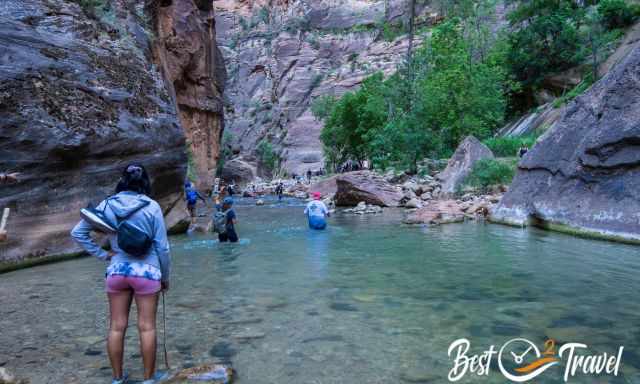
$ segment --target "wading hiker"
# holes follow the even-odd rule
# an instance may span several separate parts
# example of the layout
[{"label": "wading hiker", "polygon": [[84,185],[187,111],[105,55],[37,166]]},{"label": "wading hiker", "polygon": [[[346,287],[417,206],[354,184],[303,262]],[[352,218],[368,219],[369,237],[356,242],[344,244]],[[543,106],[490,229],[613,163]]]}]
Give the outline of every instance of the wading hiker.
[{"label": "wading hiker", "polygon": [[[116,188],[116,194],[101,202],[96,208],[82,211],[83,218],[71,232],[72,238],[89,253],[101,260],[110,262],[106,272],[106,291],[108,296],[110,312],[110,325],[107,342],[107,349],[112,368],[113,378],[112,384],[127,383],[127,376],[123,371],[123,361],[124,343],[131,303],[135,299],[138,315],[137,323],[140,337],[140,346],[144,368],[144,384],[152,384],[167,378],[167,373],[156,372],[156,316],[159,292],[168,289],[171,266],[169,245],[162,211],[158,203],[149,197],[151,184],[147,173],[143,166],[134,163],[125,168]],[[106,229],[111,228],[109,235],[111,251],[104,251],[90,236],[90,232],[97,228]]]},{"label": "wading hiker", "polygon": [[279,201],[281,201],[283,197],[284,189],[283,183],[281,182],[279,182],[275,190],[276,193]]},{"label": "wading hiker", "polygon": [[308,220],[308,224],[311,229],[321,230],[326,228],[326,217],[329,217],[330,215],[329,211],[326,205],[321,200],[321,192],[312,192],[313,200],[308,203],[304,211],[304,214],[307,215]]},{"label": "wading hiker", "polygon": [[187,209],[189,213],[191,220],[192,226],[195,222],[196,216],[196,206],[198,199],[202,200],[206,206],[206,201],[198,191],[192,186],[191,182],[187,181],[185,184],[185,197],[187,204]]},{"label": "wading hiker", "polygon": [[230,197],[226,197],[221,204],[217,201],[216,207],[217,211],[214,215],[211,224],[212,230],[218,234],[218,238],[220,242],[238,242],[238,236],[235,230],[235,224],[237,223],[236,214],[232,207],[233,203],[233,199]]}]

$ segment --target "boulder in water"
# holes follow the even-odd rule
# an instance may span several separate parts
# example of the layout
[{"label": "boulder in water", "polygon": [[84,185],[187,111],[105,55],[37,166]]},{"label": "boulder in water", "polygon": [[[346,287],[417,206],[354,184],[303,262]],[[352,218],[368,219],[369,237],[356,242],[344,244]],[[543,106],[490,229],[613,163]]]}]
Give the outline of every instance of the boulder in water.
[{"label": "boulder in water", "polygon": [[263,206],[265,204],[264,200],[260,199],[259,199],[256,201],[256,205],[259,206]]},{"label": "boulder in water", "polygon": [[411,208],[409,209],[416,208],[421,208],[422,206],[422,202],[416,198],[412,198],[405,203],[405,208]]},{"label": "boulder in water", "polygon": [[396,207],[400,205],[403,195],[400,189],[386,181],[384,178],[370,171],[358,171],[339,175],[336,179],[337,189],[335,197],[336,206],[353,206],[360,202],[364,201],[365,203],[374,205]]},{"label": "boulder in water", "polygon": [[408,224],[443,224],[464,221],[464,215],[459,204],[454,200],[432,200],[427,204],[411,213],[405,218],[404,222]]},{"label": "boulder in water", "polygon": [[469,136],[462,141],[449,161],[447,166],[443,172],[438,175],[438,179],[442,182],[441,188],[441,192],[447,194],[454,194],[462,184],[471,171],[476,162],[482,159],[495,158],[490,149],[473,136]]},{"label": "boulder in water", "polygon": [[257,176],[257,167],[251,162],[240,157],[225,162],[222,170],[221,177],[225,180],[230,182],[232,181],[241,185],[246,184],[254,180]]},{"label": "boulder in water", "polygon": [[610,72],[588,91],[571,102],[563,116],[520,161],[516,175],[509,189],[491,215],[491,220],[519,225],[530,223],[554,229],[632,241],[640,241],[640,224],[637,214],[640,208],[640,91],[638,84],[638,74],[640,70],[640,43],[635,43],[633,50]]},{"label": "boulder in water", "polygon": [[232,368],[226,365],[218,364],[207,364],[185,369],[177,373],[166,382],[169,383],[179,383],[185,381],[194,381],[214,383],[223,384],[227,384],[233,382],[234,376],[234,372]]}]

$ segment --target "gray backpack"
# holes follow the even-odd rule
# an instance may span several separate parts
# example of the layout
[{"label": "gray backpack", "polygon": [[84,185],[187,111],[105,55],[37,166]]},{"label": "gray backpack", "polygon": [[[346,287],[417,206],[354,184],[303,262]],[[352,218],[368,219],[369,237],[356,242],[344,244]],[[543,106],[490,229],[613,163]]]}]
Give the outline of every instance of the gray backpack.
[{"label": "gray backpack", "polygon": [[219,211],[214,214],[213,219],[213,231],[216,233],[221,234],[225,234],[227,231],[227,215],[228,211]]}]

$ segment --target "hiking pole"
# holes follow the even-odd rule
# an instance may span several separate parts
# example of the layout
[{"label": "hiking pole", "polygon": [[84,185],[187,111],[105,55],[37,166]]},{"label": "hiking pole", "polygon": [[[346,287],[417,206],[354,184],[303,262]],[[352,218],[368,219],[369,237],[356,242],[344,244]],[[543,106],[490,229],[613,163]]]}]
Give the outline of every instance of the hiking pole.
[{"label": "hiking pole", "polygon": [[168,355],[166,345],[166,320],[165,299],[165,292],[163,289],[162,294],[162,305],[163,327],[163,342],[164,358],[165,366],[167,370],[170,370],[169,362],[168,361]]}]

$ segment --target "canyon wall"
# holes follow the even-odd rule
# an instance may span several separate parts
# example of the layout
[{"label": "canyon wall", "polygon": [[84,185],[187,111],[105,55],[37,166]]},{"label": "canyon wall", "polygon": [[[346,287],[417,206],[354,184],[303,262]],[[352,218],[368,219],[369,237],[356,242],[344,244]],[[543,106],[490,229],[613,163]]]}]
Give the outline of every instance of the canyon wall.
[{"label": "canyon wall", "polygon": [[[19,182],[0,185],[0,208],[12,208],[8,226],[8,241],[0,244],[0,265],[26,259],[35,261],[80,251],[69,239],[69,231],[79,219],[79,209],[91,202],[97,203],[112,193],[124,165],[134,161],[144,164],[152,177],[153,196],[163,206],[168,226],[177,231],[185,229],[186,218],[182,190],[187,168],[186,136],[192,141],[195,167],[203,180],[210,181],[210,170],[214,168],[222,122],[219,102],[224,71],[217,71],[219,59],[215,44],[211,11],[194,0],[152,2],[146,9],[143,1],[113,0],[98,1],[96,7],[69,0],[3,0],[0,4],[0,171],[20,172]],[[166,5],[159,10],[155,4]]]},{"label": "canyon wall", "polygon": [[[282,169],[289,174],[300,174],[323,167],[323,154],[319,136],[322,126],[313,116],[310,110],[311,101],[322,95],[339,95],[357,88],[366,77],[379,70],[388,75],[394,72],[406,55],[408,40],[403,26],[408,19],[408,0],[329,0],[313,1],[291,0],[220,0],[213,1],[216,17],[217,38],[225,59],[229,75],[225,92],[226,106],[226,129],[230,134],[232,151],[238,159],[233,161],[226,178],[245,179],[265,172],[255,151],[261,141],[269,142],[280,157]],[[438,21],[437,13],[418,1],[417,20],[420,27]]]},{"label": "canyon wall", "polygon": [[588,91],[577,98],[566,107],[561,118],[540,138],[538,142],[520,161],[517,173],[509,190],[492,213],[492,220],[517,225],[531,224],[577,234],[630,241],[640,242],[640,223],[637,212],[640,199],[640,79],[640,44],[636,40],[618,64]]},{"label": "canyon wall", "polygon": [[219,153],[219,145],[224,125],[222,95],[226,78],[226,72],[223,59],[216,43],[215,21],[210,1],[174,0],[162,2],[157,12],[157,28],[158,38],[154,45],[168,84],[175,96],[180,122],[185,132],[192,161],[193,170],[197,187],[203,191],[213,185]]}]

